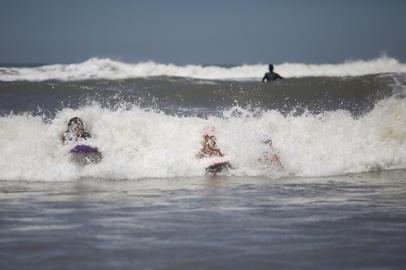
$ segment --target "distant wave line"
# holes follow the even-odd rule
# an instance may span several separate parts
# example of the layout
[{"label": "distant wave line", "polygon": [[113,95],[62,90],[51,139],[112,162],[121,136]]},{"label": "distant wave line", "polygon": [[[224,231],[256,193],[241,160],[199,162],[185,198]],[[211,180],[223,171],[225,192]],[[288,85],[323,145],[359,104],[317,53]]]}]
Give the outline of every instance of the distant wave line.
[{"label": "distant wave line", "polygon": [[[251,65],[245,64],[237,66],[227,67],[218,66],[186,65],[182,66],[173,64],[164,64],[151,61],[136,63],[130,63],[122,62],[106,58],[91,58],[83,62],[71,64],[56,64],[33,67],[0,67],[0,81],[38,81],[51,80],[74,81],[80,80],[103,79],[111,80],[160,76],[181,77],[198,79],[219,80],[260,81],[263,75],[267,70],[267,64],[257,64]],[[396,59],[386,56],[381,56],[377,58],[369,60],[350,60],[335,64],[315,64],[293,63],[289,62],[275,65],[275,70],[284,77],[288,78],[295,77],[304,77],[327,76],[333,77],[350,76],[359,76],[371,74],[390,73],[406,73],[406,63],[402,63]]]}]

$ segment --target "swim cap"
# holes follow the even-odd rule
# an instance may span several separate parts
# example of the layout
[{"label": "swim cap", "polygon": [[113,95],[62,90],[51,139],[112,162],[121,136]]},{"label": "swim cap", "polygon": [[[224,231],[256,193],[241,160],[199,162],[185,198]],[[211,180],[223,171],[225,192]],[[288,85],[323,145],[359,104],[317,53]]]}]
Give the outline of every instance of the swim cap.
[{"label": "swim cap", "polygon": [[271,143],[272,145],[272,138],[270,134],[266,133],[262,134],[260,136],[260,141],[263,143]]},{"label": "swim cap", "polygon": [[203,136],[215,136],[215,127],[211,126],[209,127],[207,127],[203,133]]}]

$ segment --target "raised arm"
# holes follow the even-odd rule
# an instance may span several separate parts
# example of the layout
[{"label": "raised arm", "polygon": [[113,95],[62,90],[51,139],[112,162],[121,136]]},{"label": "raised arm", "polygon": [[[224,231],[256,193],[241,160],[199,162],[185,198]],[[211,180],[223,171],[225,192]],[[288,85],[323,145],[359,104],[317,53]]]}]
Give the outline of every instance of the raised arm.
[{"label": "raised arm", "polygon": [[66,144],[66,139],[67,141],[66,134],[65,132],[61,137],[61,140],[62,144]]}]

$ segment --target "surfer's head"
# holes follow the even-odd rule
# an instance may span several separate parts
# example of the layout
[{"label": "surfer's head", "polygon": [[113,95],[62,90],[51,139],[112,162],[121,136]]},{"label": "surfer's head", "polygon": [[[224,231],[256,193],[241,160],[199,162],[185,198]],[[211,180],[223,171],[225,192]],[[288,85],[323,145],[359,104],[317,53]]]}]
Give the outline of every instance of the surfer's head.
[{"label": "surfer's head", "polygon": [[204,135],[203,136],[202,144],[212,148],[215,148],[216,146],[216,137],[213,135],[209,136],[211,135],[206,134]]},{"label": "surfer's head", "polygon": [[273,72],[274,67],[273,64],[269,64],[269,71],[272,72]]},{"label": "surfer's head", "polygon": [[213,148],[215,148],[216,144],[215,128],[211,126],[206,128],[203,134],[203,144]]},{"label": "surfer's head", "polygon": [[267,144],[271,146],[272,146],[272,139],[270,135],[265,133],[266,134],[262,134],[260,137],[260,141],[264,144]]},{"label": "surfer's head", "polygon": [[215,128],[216,127],[210,126],[208,127],[204,130],[203,134],[204,138],[206,136],[215,136],[216,131]]},{"label": "surfer's head", "polygon": [[83,121],[78,117],[74,117],[70,119],[68,123],[68,127],[72,126],[73,125],[79,125],[83,126]]},{"label": "surfer's head", "polygon": [[79,135],[84,132],[83,121],[78,117],[74,117],[70,119],[67,126],[68,126],[68,131],[76,133],[78,135]]}]

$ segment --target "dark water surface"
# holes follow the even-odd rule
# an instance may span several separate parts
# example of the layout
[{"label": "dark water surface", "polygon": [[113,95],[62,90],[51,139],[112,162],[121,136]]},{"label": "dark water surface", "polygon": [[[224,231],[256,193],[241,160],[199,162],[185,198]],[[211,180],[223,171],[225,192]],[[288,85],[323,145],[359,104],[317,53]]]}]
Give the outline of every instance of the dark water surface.
[{"label": "dark water surface", "polygon": [[406,265],[406,171],[400,170],[325,178],[290,178],[278,179],[233,177],[158,179],[150,179],[130,181],[102,181],[87,179],[69,182],[14,182],[0,181],[0,269],[271,269],[404,269]]},{"label": "dark water surface", "polygon": [[285,114],[295,111],[302,114],[306,109],[313,113],[320,113],[324,111],[347,110],[356,116],[369,112],[377,101],[392,95],[395,82],[401,85],[405,84],[405,77],[393,74],[378,74],[356,77],[319,77],[293,78],[271,83],[231,81],[215,81],[191,79],[172,77],[159,77],[117,80],[54,81],[42,81],[38,82],[24,81],[0,82],[0,115],[7,115],[11,113],[23,113],[28,112],[53,117],[57,111],[67,107],[76,108],[95,103],[111,109],[127,104],[137,105],[144,108],[158,109],[168,114],[185,115],[202,115],[213,114],[236,105],[246,108],[265,110],[277,110]]}]

